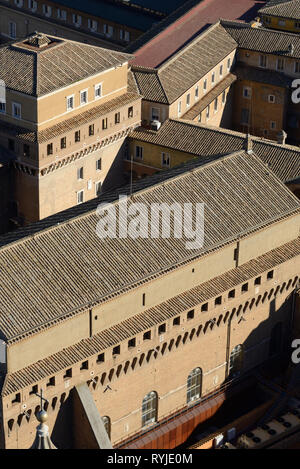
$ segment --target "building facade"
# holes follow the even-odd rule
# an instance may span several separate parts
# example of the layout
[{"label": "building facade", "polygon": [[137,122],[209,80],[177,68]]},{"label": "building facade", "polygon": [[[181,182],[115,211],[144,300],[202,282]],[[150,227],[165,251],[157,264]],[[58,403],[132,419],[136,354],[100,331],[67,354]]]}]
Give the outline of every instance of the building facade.
[{"label": "building facade", "polygon": [[258,13],[262,23],[263,23],[264,27],[273,29],[295,33],[300,33],[300,4],[299,0],[270,0],[264,7],[260,9]]},{"label": "building facade", "polygon": [[[99,239],[96,234],[96,203],[87,203],[81,214],[35,227],[31,232],[20,232],[0,249],[0,256],[6,263],[0,273],[7,292],[1,298],[1,309],[5,308],[5,315],[1,315],[1,446],[7,448],[29,448],[34,440],[36,421],[33,414],[39,411],[37,392],[42,387],[47,403],[48,421],[52,441],[58,448],[71,447],[74,443],[74,435],[69,435],[72,418],[72,392],[79,383],[86,383],[114,447],[129,445],[130,439],[156,429],[167,417],[179,411],[191,409],[226,382],[237,381],[260,364],[282,352],[288,343],[294,302],[293,296],[299,277],[299,200],[270,172],[267,176],[264,163],[249,149],[206,164],[188,164],[179,171],[171,170],[127,188],[131,203],[142,202],[148,206],[154,201],[169,202],[201,201],[206,204],[205,239],[203,247],[188,250],[183,239],[171,237],[125,239],[115,238]],[[9,261],[21,255],[20,262],[25,265],[30,260],[32,268],[25,270]],[[112,193],[104,199],[112,202],[118,214],[119,207],[118,194]],[[21,291],[15,288],[15,275],[11,267],[18,269]],[[175,441],[168,443],[169,449],[181,443]],[[245,184],[245,169],[247,173],[247,188]],[[28,280],[23,282],[22,271]]]},{"label": "building facade", "polygon": [[[46,217],[70,207],[96,197],[104,188],[122,183],[120,167],[123,157],[124,140],[129,130],[140,124],[140,98],[136,89],[131,86],[132,81],[128,67],[128,55],[36,33],[23,41],[4,46],[0,51],[0,62],[7,64],[0,75],[5,84],[6,102],[2,107],[0,115],[1,123],[1,145],[15,155],[14,167],[15,191],[14,199],[17,205],[18,215],[21,224],[26,224]],[[24,68],[27,72],[24,80]]]}]

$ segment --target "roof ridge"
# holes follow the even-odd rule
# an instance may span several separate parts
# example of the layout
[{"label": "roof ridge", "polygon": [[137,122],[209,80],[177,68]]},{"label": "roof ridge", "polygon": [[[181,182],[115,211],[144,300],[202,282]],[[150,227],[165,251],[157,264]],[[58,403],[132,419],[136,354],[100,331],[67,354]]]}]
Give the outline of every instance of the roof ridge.
[{"label": "roof ridge", "polygon": [[242,29],[247,29],[253,31],[262,31],[274,34],[279,34],[283,36],[288,36],[293,38],[298,41],[300,41],[300,35],[295,33],[292,33],[287,31],[270,29],[263,27],[255,28],[250,25],[249,23],[245,23],[239,22],[235,20],[220,19],[220,22],[222,26],[227,24],[227,22],[229,27],[231,24],[239,26]]}]

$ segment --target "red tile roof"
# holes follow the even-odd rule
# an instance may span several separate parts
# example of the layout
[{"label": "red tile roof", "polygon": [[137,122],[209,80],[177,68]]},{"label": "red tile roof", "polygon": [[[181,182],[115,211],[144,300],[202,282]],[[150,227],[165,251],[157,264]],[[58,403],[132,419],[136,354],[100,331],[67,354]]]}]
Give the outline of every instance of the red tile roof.
[{"label": "red tile roof", "polygon": [[132,63],[136,65],[155,68],[159,65],[190,40],[193,36],[201,31],[207,26],[216,22],[221,18],[235,20],[249,21],[256,17],[258,10],[267,2],[260,0],[202,0],[199,4],[190,10],[176,21],[167,27],[134,52],[135,58]]}]

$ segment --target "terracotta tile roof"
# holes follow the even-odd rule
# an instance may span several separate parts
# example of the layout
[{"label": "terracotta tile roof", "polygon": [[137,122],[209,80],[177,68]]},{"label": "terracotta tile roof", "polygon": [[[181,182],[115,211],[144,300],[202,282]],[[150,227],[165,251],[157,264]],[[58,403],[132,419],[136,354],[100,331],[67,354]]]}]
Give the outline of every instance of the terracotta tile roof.
[{"label": "terracotta tile roof", "polygon": [[[169,171],[169,178],[162,174],[158,179],[158,183],[149,187],[152,178],[134,194],[129,203],[142,202],[149,207],[152,202],[206,203],[204,247],[192,250],[186,249],[186,238],[154,239],[150,238],[124,239],[117,238],[101,240],[95,232],[99,218],[94,209],[37,233],[3,246],[0,250],[0,281],[2,288],[0,300],[0,334],[9,341],[16,340],[41,328],[45,328],[92,305],[97,304],[162,275],[210,252],[284,218],[300,212],[300,202],[265,166],[254,154],[240,152],[198,167]],[[123,187],[114,195],[130,193],[130,187]],[[96,199],[99,203],[108,199],[105,193],[103,198]],[[114,198],[118,213],[119,201]]]},{"label": "terracotta tile roof", "polygon": [[300,0],[270,0],[264,7],[259,10],[259,14],[263,14],[281,17],[286,18],[300,20]]},{"label": "terracotta tile roof", "polygon": [[237,19],[248,21],[255,17],[259,8],[264,5],[265,1],[259,0],[203,0],[186,2],[189,7],[188,11],[179,10],[168,17],[149,30],[126,49],[129,53],[134,53],[135,58],[132,63],[144,67],[157,67],[176,52],[207,27],[222,18]]},{"label": "terracotta tile roof", "polygon": [[290,88],[293,80],[293,78],[286,75],[282,73],[271,70],[266,70],[256,67],[250,67],[243,64],[238,64],[234,71],[238,79],[245,80],[253,81],[254,82],[258,82],[285,88]]},{"label": "terracotta tile roof", "polygon": [[104,330],[92,337],[83,340],[77,344],[37,362],[19,371],[6,375],[5,382],[1,393],[4,397],[17,392],[21,389],[35,384],[41,380],[53,375],[106,350],[142,332],[201,304],[263,273],[295,257],[295,263],[300,252],[300,238],[295,240],[226,273],[172,298],[158,305],[121,322],[108,329]]},{"label": "terracotta tile roof", "polygon": [[27,43],[28,39],[18,43],[9,44],[0,48],[0,79],[5,81],[7,88],[15,90],[33,96],[42,96],[91,76],[102,72],[120,64],[127,62],[132,56],[127,54],[85,44],[58,38],[51,36],[47,36],[52,42],[50,45],[42,47],[32,47]]},{"label": "terracotta tile roof", "polygon": [[225,90],[233,84],[237,79],[236,75],[230,73],[217,85],[199,101],[190,109],[182,116],[183,119],[190,120],[194,119],[211,103]]},{"label": "terracotta tile roof", "polygon": [[267,54],[271,54],[295,58],[300,58],[300,35],[262,28],[255,28],[250,25],[232,21],[221,20],[221,23],[227,31],[237,41],[239,48],[260,52]]},{"label": "terracotta tile roof", "polygon": [[[188,121],[171,119],[164,122],[159,131],[152,131],[141,127],[137,129],[130,134],[130,138],[136,139],[181,151],[203,158],[208,156],[216,158],[221,155],[232,152],[241,150],[245,144],[246,135],[242,133],[220,128],[209,126],[194,122]],[[288,145],[281,145],[271,141],[252,136],[253,146],[254,151],[284,183],[300,178],[300,148]]]},{"label": "terracotta tile roof", "polygon": [[221,25],[217,23],[210,28],[191,42],[183,49],[162,65],[156,70],[151,71],[133,67],[133,71],[140,91],[144,98],[151,101],[157,101],[171,104],[190,88],[237,47],[237,44]]}]

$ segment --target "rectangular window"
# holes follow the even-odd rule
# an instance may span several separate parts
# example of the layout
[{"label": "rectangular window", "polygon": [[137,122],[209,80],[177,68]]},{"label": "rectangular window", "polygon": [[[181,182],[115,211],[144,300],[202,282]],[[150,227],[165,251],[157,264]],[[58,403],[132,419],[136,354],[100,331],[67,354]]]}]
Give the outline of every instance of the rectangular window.
[{"label": "rectangular window", "polygon": [[102,129],[105,130],[107,129],[108,125],[108,120],[109,119],[106,118],[102,119]]},{"label": "rectangular window", "polygon": [[133,116],[133,107],[132,106],[128,108],[128,118],[132,118]]},{"label": "rectangular window", "polygon": [[46,385],[47,387],[54,386],[55,386],[55,377],[51,377],[47,383]]},{"label": "rectangular window", "polygon": [[151,120],[154,121],[159,121],[160,119],[160,109],[158,108],[152,108],[151,111]]},{"label": "rectangular window", "polygon": [[218,98],[216,98],[214,102],[214,111],[217,112],[218,108]]},{"label": "rectangular window", "polygon": [[97,161],[96,159],[96,170],[99,171],[100,171],[102,167],[102,162],[100,157]]},{"label": "rectangular window", "polygon": [[273,271],[269,271],[267,274],[267,280],[273,279],[274,277],[274,271],[272,270]]},{"label": "rectangular window", "polygon": [[72,96],[67,97],[67,111],[69,111],[73,109],[74,109],[74,95],[70,95]]},{"label": "rectangular window", "polygon": [[271,121],[270,124],[270,129],[272,130],[276,130],[277,126],[276,122],[275,121]]},{"label": "rectangular window", "polygon": [[126,31],[125,32],[124,38],[126,42],[129,42],[130,40],[130,32]]},{"label": "rectangular window", "polygon": [[165,167],[170,167],[170,155],[168,153],[164,153],[163,151],[162,156],[162,166]]},{"label": "rectangular window", "polygon": [[179,326],[180,324],[180,316],[179,316],[175,318],[174,318],[173,322],[173,326]]},{"label": "rectangular window", "polygon": [[144,333],[143,336],[143,340],[151,340],[151,331],[148,331]]},{"label": "rectangular window", "polygon": [[120,122],[120,112],[116,113],[115,114],[115,124],[121,123]]},{"label": "rectangular window", "polygon": [[278,21],[278,25],[284,27],[285,27],[286,23],[285,20],[283,20],[279,19]]},{"label": "rectangular window", "polygon": [[300,29],[300,22],[295,22],[295,27],[296,29]]},{"label": "rectangular window", "polygon": [[80,191],[78,191],[77,194],[77,204],[79,204],[83,203],[84,199],[84,191],[82,190]]},{"label": "rectangular window", "polygon": [[254,282],[255,285],[260,285],[261,283],[261,277],[257,277]]},{"label": "rectangular window", "polygon": [[221,305],[222,303],[222,296],[220,296],[216,298],[215,301],[215,305]]},{"label": "rectangular window", "polygon": [[21,119],[22,114],[21,111],[21,104],[17,103],[12,103],[12,113],[13,117],[17,119]]},{"label": "rectangular window", "polygon": [[75,134],[75,143],[81,142],[80,141],[80,131],[76,131]]},{"label": "rectangular window", "polygon": [[235,290],[234,289],[232,290],[228,293],[228,298],[235,298]]},{"label": "rectangular window", "polygon": [[295,62],[295,73],[300,73],[300,62]]},{"label": "rectangular window", "polygon": [[178,103],[178,116],[181,116],[182,103],[180,100]]},{"label": "rectangular window", "polygon": [[112,353],[114,355],[120,355],[120,345],[119,345],[115,347],[114,346]]},{"label": "rectangular window", "polygon": [[97,99],[101,98],[102,94],[102,84],[97,84],[95,87],[95,99]]},{"label": "rectangular window", "polygon": [[99,196],[101,194],[102,188],[102,183],[100,182],[96,182],[95,185],[95,192],[96,196]]},{"label": "rectangular window", "polygon": [[160,335],[166,332],[166,325],[165,323],[161,325],[158,327],[158,334]]},{"label": "rectangular window", "polygon": [[198,99],[199,97],[199,86],[196,86],[195,91],[195,99]]},{"label": "rectangular window", "polygon": [[83,180],[84,176],[83,169],[83,167],[81,167],[77,169],[77,179],[79,180]]},{"label": "rectangular window", "polygon": [[248,290],[248,283],[246,283],[242,285],[241,289],[242,293],[249,291]]},{"label": "rectangular window", "polygon": [[226,100],[226,91],[223,91],[222,96],[222,104],[225,104]]},{"label": "rectangular window", "polygon": [[52,8],[50,6],[43,4],[43,12],[45,16],[50,17],[52,13]]},{"label": "rectangular window", "polygon": [[143,147],[139,146],[136,146],[135,149],[135,157],[139,159],[143,159]]},{"label": "rectangular window", "polygon": [[227,70],[229,71],[231,67],[231,58],[228,58],[227,63]]},{"label": "rectangular window", "polygon": [[37,2],[34,0],[28,0],[28,7],[31,11],[35,12],[37,9]]},{"label": "rectangular window", "polygon": [[23,147],[23,151],[24,157],[30,157],[30,146],[28,144],[24,144]]},{"label": "rectangular window", "polygon": [[241,118],[241,124],[248,125],[249,123],[249,118],[250,114],[249,109],[242,109]]},{"label": "rectangular window", "polygon": [[212,78],[211,79],[212,83],[215,83],[215,72],[212,73]]},{"label": "rectangular window", "polygon": [[260,55],[259,58],[259,66],[263,68],[266,68],[267,64],[267,57],[264,55]]},{"label": "rectangular window", "polygon": [[203,85],[203,89],[205,93],[207,90],[207,79],[205,79]]},{"label": "rectangular window", "polygon": [[223,75],[223,65],[220,65],[220,67],[219,72],[221,78]]},{"label": "rectangular window", "polygon": [[72,376],[72,368],[68,369],[67,369],[63,377],[64,379],[71,378]]},{"label": "rectangular window", "polygon": [[247,99],[250,99],[252,95],[252,89],[249,87],[245,87],[247,86],[243,87],[243,97]]},{"label": "rectangular window", "polygon": [[6,111],[6,104],[5,102],[1,102],[0,100],[0,113],[5,113]]},{"label": "rectangular window", "polygon": [[84,90],[80,92],[80,104],[82,105],[87,104],[88,100],[88,91],[86,90]]},{"label": "rectangular window", "polygon": [[264,20],[266,24],[271,24],[271,18],[269,17],[264,17]]},{"label": "rectangular window", "polygon": [[74,25],[77,27],[79,27],[80,26],[82,22],[82,18],[81,16],[77,14],[73,14],[72,16]]},{"label": "rectangular window", "polygon": [[192,310],[188,312],[187,315],[187,320],[195,319],[194,318],[194,310]]},{"label": "rectangular window", "polygon": [[51,143],[47,145],[47,154],[48,156],[53,154],[53,144]]},{"label": "rectangular window", "polygon": [[92,125],[89,125],[89,136],[93,136],[94,134],[94,124],[90,124]]},{"label": "rectangular window", "polygon": [[186,106],[189,107],[190,105],[190,95],[189,93],[186,97]]},{"label": "rectangular window", "polygon": [[62,139],[61,137],[60,146],[61,149],[65,149],[66,147],[66,137],[63,137]]},{"label": "rectangular window", "polygon": [[88,28],[93,32],[97,31],[98,27],[98,22],[95,20],[93,20],[89,18],[88,21]]},{"label": "rectangular window", "polygon": [[61,20],[66,21],[67,17],[67,12],[65,10],[57,9],[57,18]]},{"label": "rectangular window", "polygon": [[128,348],[132,348],[136,347],[136,340],[137,339],[133,338],[129,340],[128,343]]},{"label": "rectangular window", "polygon": [[97,359],[97,363],[103,363],[105,360],[105,355],[106,354],[102,353],[98,355]]},{"label": "rectangular window", "polygon": [[14,22],[9,22],[9,34],[10,38],[15,39],[16,37],[16,23]]},{"label": "rectangular window", "polygon": [[208,105],[208,107],[206,109],[206,118],[209,119],[210,115],[210,105]]},{"label": "rectangular window", "polygon": [[278,58],[277,61],[277,70],[282,71],[284,70],[284,59],[280,58]]}]

